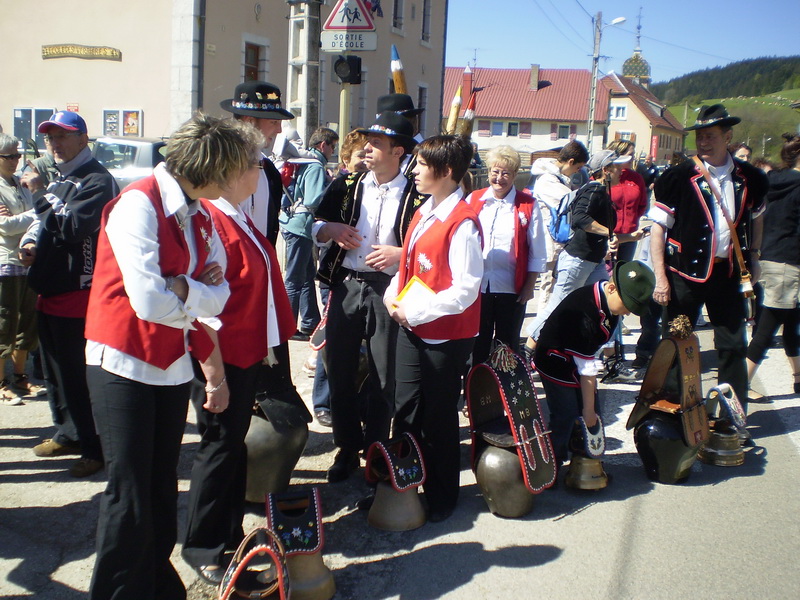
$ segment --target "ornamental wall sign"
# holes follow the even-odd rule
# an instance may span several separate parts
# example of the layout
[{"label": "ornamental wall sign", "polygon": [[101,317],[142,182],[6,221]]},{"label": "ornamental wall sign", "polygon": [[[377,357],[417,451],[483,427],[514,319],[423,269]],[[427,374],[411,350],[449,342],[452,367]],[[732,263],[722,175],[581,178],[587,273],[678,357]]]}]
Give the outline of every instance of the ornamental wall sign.
[{"label": "ornamental wall sign", "polygon": [[122,56],[121,50],[115,48],[104,46],[90,46],[75,44],[42,45],[42,59],[67,58],[94,59],[116,61],[122,61]]}]

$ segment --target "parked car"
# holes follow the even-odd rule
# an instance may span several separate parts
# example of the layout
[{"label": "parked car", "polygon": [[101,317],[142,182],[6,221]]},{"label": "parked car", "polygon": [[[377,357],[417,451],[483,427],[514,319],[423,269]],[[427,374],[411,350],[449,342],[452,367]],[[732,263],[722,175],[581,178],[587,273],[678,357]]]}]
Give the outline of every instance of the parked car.
[{"label": "parked car", "polygon": [[92,152],[93,157],[106,167],[116,180],[121,190],[131,183],[151,174],[155,166],[164,160],[166,141],[162,139],[156,139],[125,137],[100,137],[94,141]]}]

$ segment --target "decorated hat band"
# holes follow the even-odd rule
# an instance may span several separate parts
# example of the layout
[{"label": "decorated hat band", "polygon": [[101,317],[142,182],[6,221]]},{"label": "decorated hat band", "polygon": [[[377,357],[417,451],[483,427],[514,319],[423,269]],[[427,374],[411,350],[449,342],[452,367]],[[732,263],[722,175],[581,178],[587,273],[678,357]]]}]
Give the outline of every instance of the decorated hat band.
[{"label": "decorated hat band", "polygon": [[281,103],[270,103],[248,102],[232,100],[230,105],[234,108],[256,110],[281,110],[282,108]]},{"label": "decorated hat band", "polygon": [[393,136],[404,135],[399,133],[395,130],[378,124],[373,124],[366,130],[368,131],[383,134],[389,136]]}]

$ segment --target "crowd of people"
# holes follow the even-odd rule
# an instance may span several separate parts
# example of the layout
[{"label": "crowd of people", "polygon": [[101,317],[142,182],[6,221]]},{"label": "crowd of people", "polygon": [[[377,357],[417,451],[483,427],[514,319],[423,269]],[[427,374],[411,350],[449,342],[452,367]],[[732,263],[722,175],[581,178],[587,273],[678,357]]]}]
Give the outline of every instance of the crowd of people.
[{"label": "crowd of people", "polygon": [[[194,457],[182,554],[203,580],[219,586],[233,550],[243,538],[247,450],[245,441],[257,394],[263,392],[301,402],[291,378],[289,342],[315,342],[305,369],[314,376],[313,412],[321,425],[330,427],[337,453],[325,476],[330,484],[346,480],[358,469],[369,445],[409,432],[419,443],[427,474],[423,489],[430,522],[447,520],[457,507],[459,488],[459,404],[468,367],[486,361],[498,341],[525,356],[543,381],[557,463],[569,461],[569,440],[577,417],[593,435],[602,427],[597,381],[604,347],[619,353],[624,314],[641,316],[642,333],[627,381],[639,381],[659,338],[659,324],[683,314],[695,325],[704,305],[713,328],[721,382],[728,382],[746,407],[749,384],[780,325],[796,391],[800,394],[800,232],[800,136],[788,136],[782,152],[783,168],[767,176],[730,145],[737,119],[719,105],[701,108],[696,123],[697,157],[679,161],[657,179],[650,163],[634,170],[635,145],[622,139],[591,155],[579,141],[568,142],[556,157],[534,161],[531,195],[515,188],[522,159],[509,145],[491,149],[480,161],[488,171],[488,186],[474,191],[465,182],[477,148],[468,139],[446,134],[419,140],[416,108],[405,93],[382,96],[374,123],[343,136],[338,170],[327,169],[341,139],[335,131],[321,126],[302,147],[276,85],[251,80],[220,105],[230,119],[198,113],[170,136],[165,161],[149,176],[121,190],[91,154],[86,123],[76,112],[57,112],[39,126],[55,166],[32,165],[18,178],[18,139],[0,133],[0,367],[11,359],[13,371],[0,382],[2,404],[13,406],[40,392],[24,369],[39,344],[56,433],[33,448],[37,456],[78,455],[69,474],[84,478],[105,469],[108,482],[101,500],[91,598],[182,598],[186,590],[169,558],[178,537],[176,471],[189,403],[195,408],[200,442]],[[744,286],[762,282],[763,307],[748,348]],[[546,229],[562,199],[570,194],[571,237],[558,244]],[[524,346],[520,345],[523,320],[539,282],[539,305]],[[287,248],[283,273],[275,249],[279,231]]]}]

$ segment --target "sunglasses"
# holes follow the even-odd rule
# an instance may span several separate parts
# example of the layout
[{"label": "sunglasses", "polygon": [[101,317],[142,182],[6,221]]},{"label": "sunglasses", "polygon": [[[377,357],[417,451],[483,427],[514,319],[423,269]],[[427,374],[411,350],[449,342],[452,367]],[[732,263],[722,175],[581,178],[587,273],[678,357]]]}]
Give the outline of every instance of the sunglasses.
[{"label": "sunglasses", "polygon": [[12,154],[4,155],[0,154],[0,159],[13,160],[18,160],[21,158],[21,154],[17,153],[18,154]]}]

